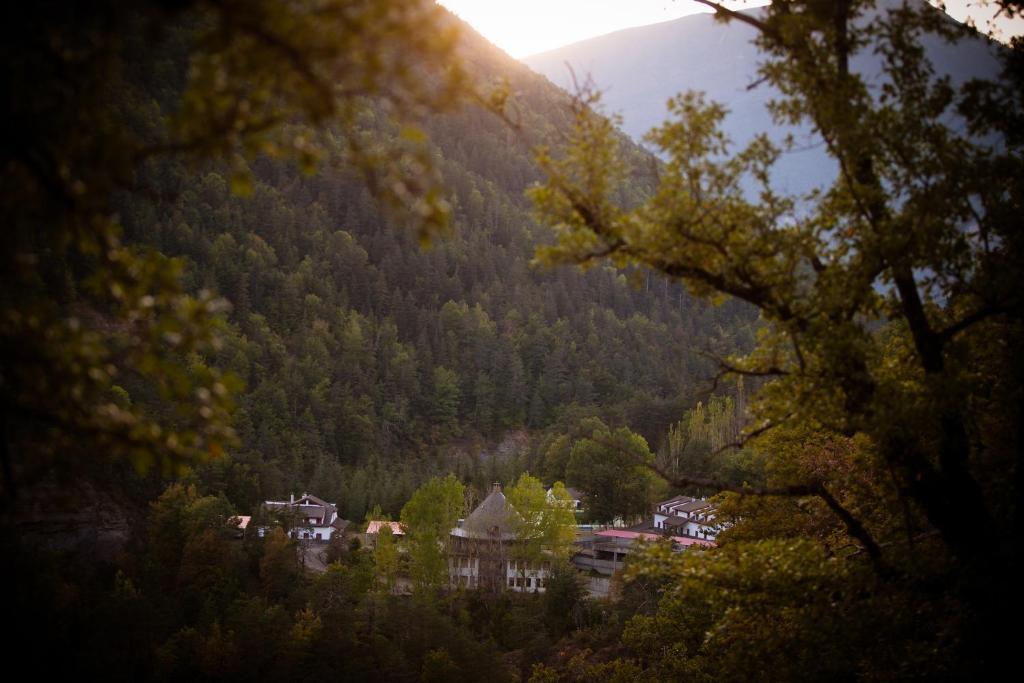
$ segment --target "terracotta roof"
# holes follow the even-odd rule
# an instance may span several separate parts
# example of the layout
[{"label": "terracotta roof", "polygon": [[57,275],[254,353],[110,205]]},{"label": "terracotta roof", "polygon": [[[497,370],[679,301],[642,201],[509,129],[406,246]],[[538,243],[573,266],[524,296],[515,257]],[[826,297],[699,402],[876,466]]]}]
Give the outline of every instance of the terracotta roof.
[{"label": "terracotta roof", "polygon": [[[596,532],[596,536],[611,538],[635,540],[640,539],[647,541],[652,540],[656,540],[664,537],[657,534],[616,529],[610,529],[602,531]],[[669,537],[678,544],[685,546],[695,545],[708,546],[716,546],[714,542],[709,540],[675,536]]]},{"label": "terracotta roof", "polygon": [[713,541],[705,539],[700,539],[687,537],[671,536],[672,540],[676,543],[683,546],[688,546],[697,545],[705,547],[715,547],[717,544]]},{"label": "terracotta roof", "polygon": [[251,516],[237,515],[239,516],[233,516],[228,519],[228,524],[242,530],[246,529],[252,518]]},{"label": "terracotta roof", "polygon": [[390,527],[393,535],[404,535],[404,531],[400,522],[396,521],[374,520],[369,522],[366,532],[368,534],[378,534],[381,528],[385,526]]},{"label": "terracotta roof", "polygon": [[594,536],[599,536],[613,538],[619,538],[633,540],[637,539],[650,540],[655,540],[661,538],[658,534],[624,530],[626,529],[609,529],[596,532]]}]

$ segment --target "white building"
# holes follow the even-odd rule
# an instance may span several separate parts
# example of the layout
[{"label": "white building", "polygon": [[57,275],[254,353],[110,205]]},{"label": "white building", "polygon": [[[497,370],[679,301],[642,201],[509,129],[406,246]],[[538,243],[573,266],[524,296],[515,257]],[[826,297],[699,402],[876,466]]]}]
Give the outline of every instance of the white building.
[{"label": "white building", "polygon": [[[336,504],[329,503],[315,496],[304,493],[298,500],[292,494],[289,501],[264,501],[263,508],[265,515],[278,518],[288,531],[289,538],[328,542],[336,534],[343,533],[349,522],[338,517]],[[258,535],[262,538],[270,527],[261,525],[258,529]]]},{"label": "white building", "polygon": [[499,484],[495,483],[489,495],[459,526],[451,530],[448,550],[449,580],[451,586],[495,591],[508,590],[519,592],[544,592],[551,568],[549,561],[530,562],[517,558],[522,544],[515,531],[518,514],[508,503]]},{"label": "white building", "polygon": [[[574,512],[578,513],[583,511],[583,493],[576,489],[571,487],[566,487],[566,490],[572,502],[572,508]],[[549,502],[554,502],[553,487],[546,488],[547,496]]]},{"label": "white building", "polygon": [[677,536],[714,541],[721,530],[721,525],[715,522],[715,508],[705,499],[699,499],[687,496],[676,496],[657,505],[654,515],[653,526]]}]

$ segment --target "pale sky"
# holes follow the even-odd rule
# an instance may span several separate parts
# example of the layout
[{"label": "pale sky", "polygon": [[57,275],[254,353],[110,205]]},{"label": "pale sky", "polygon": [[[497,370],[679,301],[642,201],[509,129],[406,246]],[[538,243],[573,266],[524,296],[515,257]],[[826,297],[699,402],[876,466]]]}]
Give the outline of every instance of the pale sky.
[{"label": "pale sky", "polygon": [[[493,43],[514,57],[519,58],[625,28],[667,21],[709,9],[691,0],[437,0],[443,5],[465,20]],[[946,3],[947,11],[960,21],[972,15],[980,30],[986,30],[988,20],[995,12],[994,7],[982,7],[984,0],[950,0]],[[1010,36],[1024,33],[1024,21],[1019,18],[1013,22],[1002,21],[999,27],[1004,41]],[[726,3],[734,7],[748,7],[766,4],[764,0],[741,1]]]}]

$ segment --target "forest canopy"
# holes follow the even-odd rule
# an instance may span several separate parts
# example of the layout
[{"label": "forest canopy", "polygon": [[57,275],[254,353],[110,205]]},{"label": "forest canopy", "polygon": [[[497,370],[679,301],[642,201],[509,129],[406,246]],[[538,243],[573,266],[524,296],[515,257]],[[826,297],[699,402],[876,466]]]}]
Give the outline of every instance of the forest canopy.
[{"label": "forest canopy", "polygon": [[[997,80],[954,83],[935,71],[921,45],[925,34],[955,42],[981,39],[924,3],[778,1],[753,14],[712,5],[722,19],[754,27],[764,59],[756,75],[781,93],[771,109],[779,122],[810,126],[837,162],[839,176],[805,196],[788,196],[772,184],[772,165],[786,149],[763,136],[736,150],[720,131],[724,106],[683,92],[648,141],[661,155],[655,160],[595,112],[596,94],[567,95],[498,52],[428,0],[155,1],[132,4],[44,2],[3,9],[3,204],[11,238],[0,259],[0,546],[10,565],[2,598],[21,627],[11,647],[49,668],[127,678],[515,680],[994,677],[1011,654],[1020,558],[1022,311],[1020,293],[1024,84],[1020,39],[996,50],[1006,68]],[[640,518],[662,493],[712,494],[724,530],[715,550],[676,553],[668,542],[648,546],[608,588],[618,602],[587,600],[582,579],[568,564],[568,491],[555,484],[550,497],[534,474],[582,488],[593,519]],[[486,596],[446,590],[445,537],[495,480],[522,509],[523,559],[555,562],[545,596]],[[369,512],[402,519],[409,538],[386,535],[371,552],[354,540],[325,547],[326,571],[311,573],[303,550],[279,528],[238,540],[238,522],[263,500],[307,488],[339,504],[339,514],[358,521]],[[882,80],[869,80],[854,65],[867,52],[882,60]]]},{"label": "forest canopy", "polygon": [[[752,434],[818,432],[867,442],[856,462],[866,476],[889,478],[894,493],[869,488],[877,504],[902,505],[903,540],[879,540],[867,519],[870,503],[852,498],[853,512],[833,497],[829,487],[847,491],[845,468],[801,470],[775,480],[774,495],[818,495],[842,521],[858,550],[846,564],[870,561],[879,575],[914,586],[935,576],[911,563],[919,537],[931,537],[928,556],[951,563],[940,572],[967,614],[960,627],[972,658],[989,666],[1006,651],[1007,641],[977,642],[1004,618],[1005,596],[1016,591],[1012,568],[1019,567],[1020,359],[1022,301],[1019,292],[1022,181],[1020,39],[999,51],[1006,67],[999,81],[971,80],[958,86],[934,70],[922,46],[922,36],[934,33],[951,42],[980,39],[925,3],[773,3],[759,13],[737,12],[707,1],[723,20],[751,25],[764,58],[757,75],[782,94],[770,107],[778,123],[810,125],[839,165],[836,180],[804,196],[789,196],[772,186],[771,167],[785,150],[762,136],[736,150],[719,130],[725,109],[695,93],[683,93],[669,103],[670,120],[647,136],[666,160],[653,195],[634,209],[617,202],[612,191],[627,175],[609,121],[593,114],[594,94],[581,93],[571,145],[540,157],[549,179],[532,193],[542,218],[556,225],[557,241],[541,252],[545,262],[587,264],[607,258],[619,266],[642,265],[684,282],[696,296],[730,296],[756,306],[766,324],[752,354],[719,359],[721,372],[767,380],[754,401]],[[862,53],[874,53],[882,62],[881,80],[871,81],[852,66]],[[752,557],[780,550],[763,546]],[[784,456],[772,451],[769,466]]]}]

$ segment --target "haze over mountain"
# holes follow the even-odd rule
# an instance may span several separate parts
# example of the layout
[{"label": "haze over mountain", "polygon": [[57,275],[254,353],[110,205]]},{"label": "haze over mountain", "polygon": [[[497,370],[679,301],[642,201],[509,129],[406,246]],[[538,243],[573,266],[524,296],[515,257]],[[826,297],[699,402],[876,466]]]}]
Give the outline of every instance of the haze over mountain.
[{"label": "haze over mountain", "polygon": [[[822,170],[836,168],[825,152],[823,140],[808,128],[792,129],[776,126],[765,105],[779,94],[775,89],[758,81],[757,69],[762,57],[754,44],[755,28],[737,21],[722,23],[709,14],[697,14],[666,22],[619,31],[527,57],[521,61],[570,92],[574,90],[574,77],[581,85],[589,78],[603,94],[604,111],[622,115],[622,129],[637,140],[667,118],[666,102],[672,97],[687,90],[704,91],[708,99],[724,104],[729,112],[723,126],[734,143],[745,144],[758,132],[769,131],[773,139],[780,142],[788,131],[795,135],[797,146],[779,161],[775,177],[780,187],[793,192],[805,192],[828,177]],[[950,75],[955,85],[973,77],[995,78],[999,70],[994,48],[983,38],[950,44],[930,34],[922,41],[937,73]],[[881,61],[877,55],[860,53],[852,61],[852,69],[868,76],[867,82],[880,85]],[[886,0],[879,11],[900,6],[901,2]]]},{"label": "haze over mountain", "polygon": [[[482,485],[536,465],[507,463],[513,473],[485,472],[474,447],[447,448],[452,442],[501,441],[507,433],[544,430],[568,410],[597,413],[614,423],[629,423],[654,443],[697,397],[702,362],[695,352],[717,340],[732,348],[738,306],[712,308],[694,301],[678,286],[653,277],[638,291],[616,269],[531,269],[534,247],[549,235],[533,221],[524,189],[541,178],[530,151],[546,132],[567,126],[568,108],[565,94],[464,27],[463,52],[469,71],[485,83],[508,77],[525,134],[517,137],[499,118],[478,108],[429,117],[424,123],[453,208],[452,232],[424,252],[411,232],[389,222],[352,170],[329,162],[311,177],[263,158],[252,163],[253,199],[240,198],[230,193],[229,171],[217,165],[197,174],[175,164],[152,182],[162,188],[160,201],[133,200],[123,211],[128,238],[188,263],[188,282],[224,296],[232,305],[223,356],[214,360],[245,380],[235,421],[243,443],[232,458],[258,474],[258,486],[237,493],[238,505],[301,488],[343,503],[346,516],[357,520],[376,503],[395,514],[421,479],[435,470],[453,471]],[[370,110],[359,124],[367,129],[386,126]]]}]

